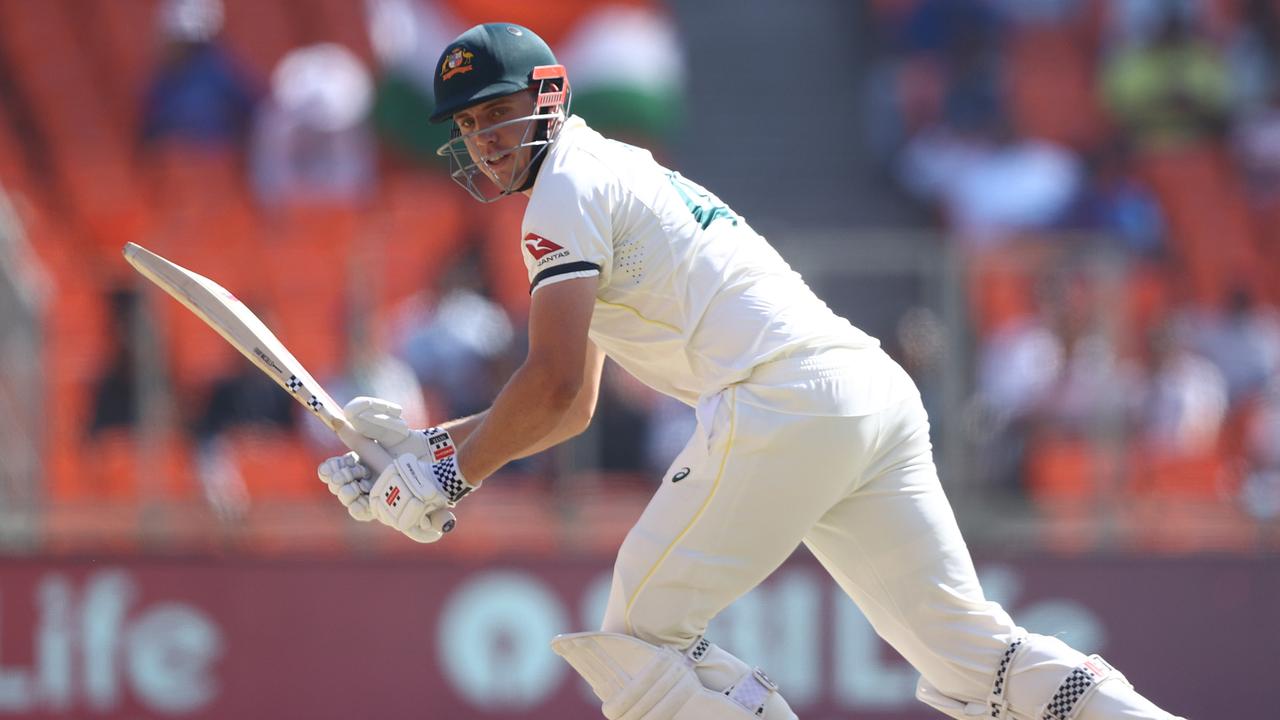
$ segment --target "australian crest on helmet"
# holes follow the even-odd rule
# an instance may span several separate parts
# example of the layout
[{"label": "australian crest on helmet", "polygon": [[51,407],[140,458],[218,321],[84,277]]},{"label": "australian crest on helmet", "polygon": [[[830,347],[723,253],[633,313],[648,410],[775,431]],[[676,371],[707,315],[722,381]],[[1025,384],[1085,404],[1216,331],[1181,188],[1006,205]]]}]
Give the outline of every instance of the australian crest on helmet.
[{"label": "australian crest on helmet", "polygon": [[447,52],[440,69],[442,80],[448,80],[455,76],[468,72],[474,69],[472,64],[474,53],[462,46],[456,46]]}]

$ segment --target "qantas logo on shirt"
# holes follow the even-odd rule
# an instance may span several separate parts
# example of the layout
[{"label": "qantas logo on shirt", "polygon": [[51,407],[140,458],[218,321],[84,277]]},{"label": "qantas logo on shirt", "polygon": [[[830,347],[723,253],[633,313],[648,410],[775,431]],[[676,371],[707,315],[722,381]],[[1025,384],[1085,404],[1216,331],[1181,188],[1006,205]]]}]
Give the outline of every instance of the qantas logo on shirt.
[{"label": "qantas logo on shirt", "polygon": [[562,246],[546,238],[540,236],[534,233],[528,233],[524,239],[525,248],[536,261],[541,260],[550,253],[563,250]]}]

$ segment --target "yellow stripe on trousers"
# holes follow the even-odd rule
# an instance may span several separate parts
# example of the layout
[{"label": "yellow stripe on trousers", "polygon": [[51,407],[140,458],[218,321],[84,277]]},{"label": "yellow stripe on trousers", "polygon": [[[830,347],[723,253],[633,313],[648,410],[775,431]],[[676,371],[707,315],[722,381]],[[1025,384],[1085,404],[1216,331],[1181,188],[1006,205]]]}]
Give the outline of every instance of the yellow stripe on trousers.
[{"label": "yellow stripe on trousers", "polygon": [[[730,416],[729,431],[725,450],[710,492],[692,519],[663,552],[653,566],[646,574],[628,601],[624,613],[624,617],[628,634],[636,635],[631,620],[631,612],[640,594],[653,576],[678,545],[697,523],[712,502],[718,490],[734,443],[736,423],[736,386],[730,392]],[[714,415],[710,420],[714,426]]]}]

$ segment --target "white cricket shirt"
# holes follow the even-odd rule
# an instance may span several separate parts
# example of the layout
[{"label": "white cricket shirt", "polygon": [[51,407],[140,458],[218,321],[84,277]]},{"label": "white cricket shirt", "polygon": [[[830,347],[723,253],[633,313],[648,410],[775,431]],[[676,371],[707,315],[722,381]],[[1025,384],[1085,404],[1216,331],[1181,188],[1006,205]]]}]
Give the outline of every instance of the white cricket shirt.
[{"label": "white cricket shirt", "polygon": [[[759,234],[710,192],[657,163],[648,151],[607,139],[573,115],[567,122],[544,160],[522,221],[522,244],[532,292],[561,280],[599,275],[599,283],[589,337],[623,368],[651,387],[694,406],[701,397],[747,379],[760,366],[782,358],[813,355],[829,350],[878,348],[879,342],[832,312]],[[770,385],[791,381],[772,364]]]}]

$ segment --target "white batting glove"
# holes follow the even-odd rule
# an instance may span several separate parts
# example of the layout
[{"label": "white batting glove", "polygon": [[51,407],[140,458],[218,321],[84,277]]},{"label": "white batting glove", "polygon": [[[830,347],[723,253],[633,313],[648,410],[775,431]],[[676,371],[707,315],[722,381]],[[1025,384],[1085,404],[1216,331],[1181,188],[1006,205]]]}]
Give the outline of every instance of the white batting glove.
[{"label": "white batting glove", "polygon": [[441,457],[437,462],[424,462],[410,452],[397,457],[394,463],[383,471],[370,490],[370,503],[376,519],[420,541],[412,531],[442,530],[431,525],[429,514],[442,509],[452,507],[475,488],[462,475],[457,465],[457,454],[451,438],[446,431],[433,428],[424,431],[433,457]]},{"label": "white batting glove", "polygon": [[446,507],[450,507],[475,488],[463,478],[457,466],[456,448],[448,432],[437,428],[413,430],[401,416],[402,408],[396,403],[372,397],[358,397],[344,405],[344,415],[357,431],[381,444],[396,460],[375,481],[368,493],[375,517],[419,542],[434,542],[442,536],[442,529],[432,525],[429,514]]},{"label": "white batting glove", "polygon": [[318,468],[318,474],[320,478],[347,509],[352,518],[362,522],[374,520],[374,514],[369,501],[369,492],[374,484],[374,479],[369,476],[369,469],[359,463],[356,453],[352,452],[341,456],[328,458]]},{"label": "white batting glove", "polygon": [[393,402],[377,398],[361,396],[353,399],[344,406],[344,416],[360,434],[379,442],[394,458],[406,453],[411,453],[420,459],[429,462],[434,462],[424,430],[412,430],[401,415],[403,407]]}]

